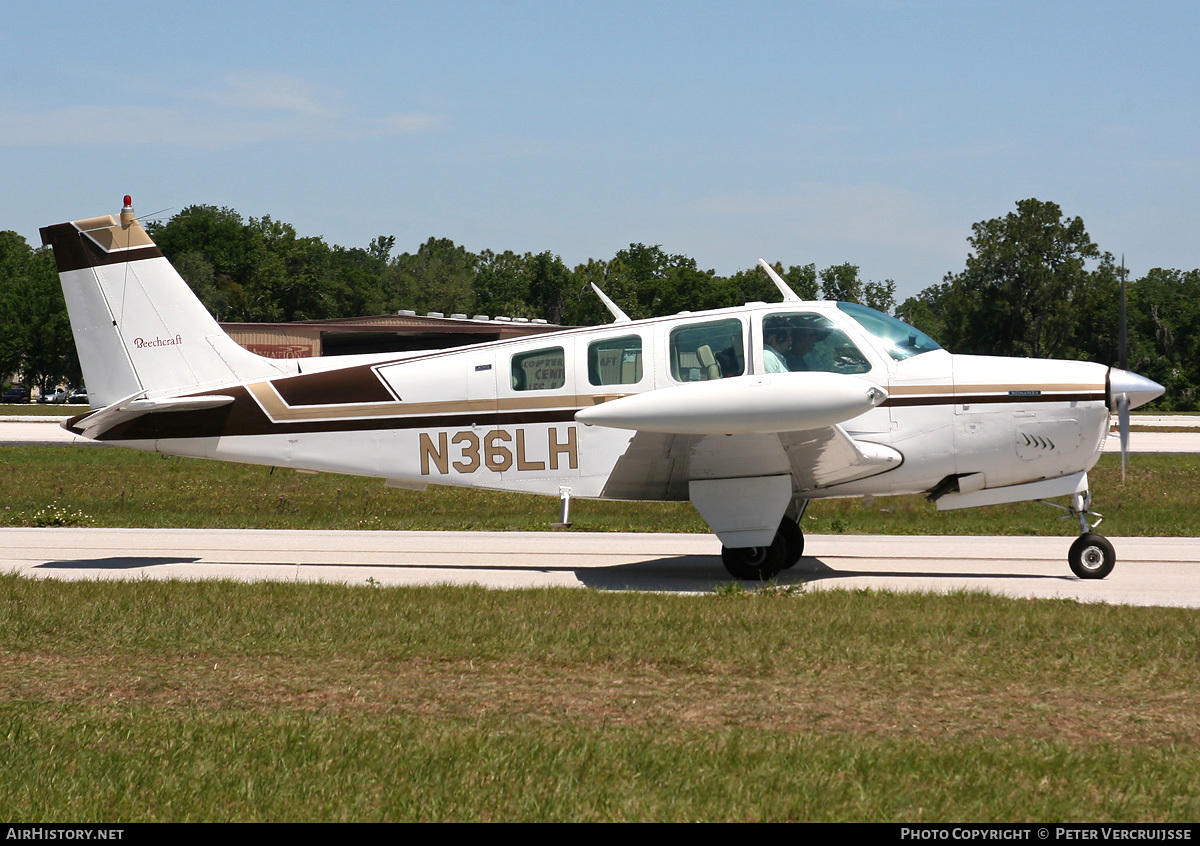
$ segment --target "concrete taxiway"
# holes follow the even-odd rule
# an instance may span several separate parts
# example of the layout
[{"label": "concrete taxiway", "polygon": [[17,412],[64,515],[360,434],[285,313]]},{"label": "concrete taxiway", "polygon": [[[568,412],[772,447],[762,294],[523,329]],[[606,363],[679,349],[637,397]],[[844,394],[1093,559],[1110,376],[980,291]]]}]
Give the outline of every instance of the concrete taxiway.
[{"label": "concrete taxiway", "polygon": [[[344,583],[354,585],[476,584],[500,588],[560,586],[676,592],[707,592],[729,581],[720,561],[720,544],[712,535],[560,532],[406,532],[233,530],[31,529],[0,529],[0,571],[54,579],[215,579]],[[779,584],[807,583],[812,590],[833,588],[941,592],[976,589],[1006,596],[1152,606],[1200,607],[1200,538],[1113,538],[1119,564],[1106,580],[1084,581],[1072,576],[1065,559],[1072,538],[859,536],[809,536],[803,561],[780,576]]]}]

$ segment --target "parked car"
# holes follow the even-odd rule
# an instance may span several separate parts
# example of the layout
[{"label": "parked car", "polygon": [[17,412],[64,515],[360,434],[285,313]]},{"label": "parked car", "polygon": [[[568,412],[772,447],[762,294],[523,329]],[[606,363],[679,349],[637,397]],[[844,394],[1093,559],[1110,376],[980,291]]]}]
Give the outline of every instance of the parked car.
[{"label": "parked car", "polygon": [[38,399],[38,404],[61,404],[66,402],[70,392],[63,388],[57,388],[52,391],[47,393],[43,393]]},{"label": "parked car", "polygon": [[0,402],[5,403],[29,403],[31,394],[29,388],[19,385],[15,385],[5,390],[1,398]]},{"label": "parked car", "polygon": [[81,387],[72,391],[65,401],[70,404],[81,404],[85,405],[89,404],[89,399],[86,387]]}]

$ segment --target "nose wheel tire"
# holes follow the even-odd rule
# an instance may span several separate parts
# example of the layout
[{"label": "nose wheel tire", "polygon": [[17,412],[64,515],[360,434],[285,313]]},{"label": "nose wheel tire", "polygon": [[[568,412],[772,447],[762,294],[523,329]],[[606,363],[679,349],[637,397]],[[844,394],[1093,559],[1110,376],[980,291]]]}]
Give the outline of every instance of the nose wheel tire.
[{"label": "nose wheel tire", "polygon": [[1073,573],[1081,579],[1103,579],[1112,572],[1116,562],[1115,552],[1111,543],[1104,537],[1094,533],[1084,533],[1071,546],[1068,556],[1069,565]]},{"label": "nose wheel tire", "polygon": [[777,532],[770,546],[735,548],[722,546],[722,561],[729,574],[737,579],[747,581],[764,581],[772,579],[787,566],[787,544],[781,532]]}]

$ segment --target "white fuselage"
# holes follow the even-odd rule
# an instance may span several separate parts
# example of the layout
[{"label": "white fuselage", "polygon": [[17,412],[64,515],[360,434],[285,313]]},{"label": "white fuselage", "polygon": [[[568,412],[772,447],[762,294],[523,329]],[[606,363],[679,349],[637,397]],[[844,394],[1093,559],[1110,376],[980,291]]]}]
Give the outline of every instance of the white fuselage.
[{"label": "white fuselage", "polygon": [[[378,477],[403,487],[443,484],[554,494],[567,487],[573,496],[686,500],[688,481],[792,473],[796,495],[805,498],[924,492],[951,476],[970,477],[973,489],[1015,485],[1087,471],[1096,463],[1107,431],[1106,366],[1082,362],[958,356],[937,349],[897,360],[884,342],[830,302],[766,304],[610,325],[423,354],[299,360],[299,374],[242,383],[260,419],[256,424],[179,436],[139,437],[136,428],[120,436],[122,444],[159,452]],[[767,374],[763,321],[798,312],[819,316],[841,331],[855,349],[838,348],[829,367],[845,367],[866,384],[881,387],[888,399],[839,425],[858,446],[879,450],[878,464],[845,481],[836,472],[820,475],[821,449],[773,419],[770,431],[714,431],[719,422],[683,431],[671,445],[630,429],[577,423],[575,413],[615,399],[721,378],[745,391],[795,392],[798,434],[833,425],[816,414],[820,398],[815,374]],[[793,472],[799,443],[816,462],[811,478]],[[377,383],[366,396],[320,390],[342,383]],[[215,386],[204,393],[225,394],[229,386]],[[623,484],[609,484],[623,458],[619,474]],[[806,417],[806,389],[815,409]],[[625,465],[647,468],[644,479]],[[742,375],[722,373],[739,365]]]}]

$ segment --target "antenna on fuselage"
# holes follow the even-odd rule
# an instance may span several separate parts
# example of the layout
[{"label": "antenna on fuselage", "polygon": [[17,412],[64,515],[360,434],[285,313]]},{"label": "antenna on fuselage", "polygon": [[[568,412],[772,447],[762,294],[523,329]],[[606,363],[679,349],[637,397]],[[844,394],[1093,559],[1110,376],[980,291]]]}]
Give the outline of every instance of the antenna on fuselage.
[{"label": "antenna on fuselage", "polygon": [[797,295],[786,282],[765,259],[760,258],[759,263],[779,290],[783,297],[783,301],[798,301],[801,299]]},{"label": "antenna on fuselage", "polygon": [[594,283],[590,283],[592,288],[612,315],[614,316],[614,323],[620,323],[631,322],[629,316],[622,310]]}]

